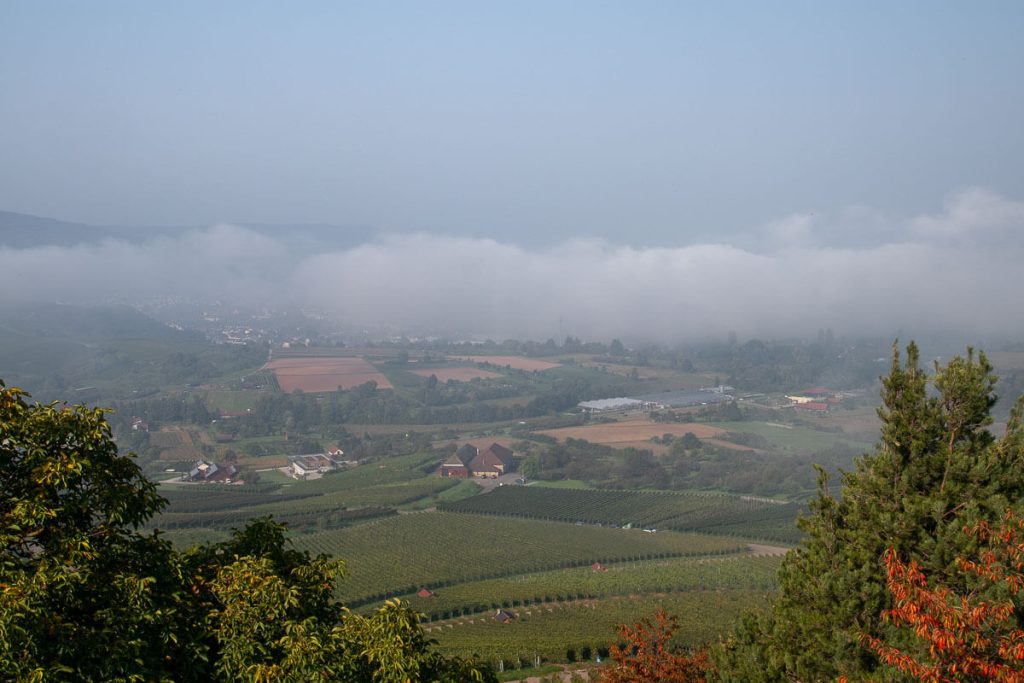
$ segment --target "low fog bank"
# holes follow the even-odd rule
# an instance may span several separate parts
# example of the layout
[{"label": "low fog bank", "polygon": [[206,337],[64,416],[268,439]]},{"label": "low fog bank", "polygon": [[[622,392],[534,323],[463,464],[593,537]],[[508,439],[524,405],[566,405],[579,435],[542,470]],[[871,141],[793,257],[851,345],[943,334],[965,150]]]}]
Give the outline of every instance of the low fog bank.
[{"label": "low fog bank", "polygon": [[135,244],[114,240],[72,247],[0,248],[0,271],[6,275],[0,302],[56,301],[89,302],[178,296],[254,305],[302,305],[321,309],[349,324],[399,327],[411,334],[450,330],[451,334],[544,339],[569,334],[590,338],[672,342],[727,334],[775,337],[803,336],[829,326],[839,334],[918,335],[953,332],[988,337],[1024,337],[1024,302],[1020,280],[1024,251],[1024,204],[980,188],[955,194],[934,214],[895,219],[860,207],[835,216],[802,214],[771,221],[752,231],[713,243],[674,247],[624,247],[599,241],[575,240],[552,247],[531,248],[500,240],[397,234],[359,246],[307,256],[292,248],[286,235],[272,237],[245,228],[223,225]]}]

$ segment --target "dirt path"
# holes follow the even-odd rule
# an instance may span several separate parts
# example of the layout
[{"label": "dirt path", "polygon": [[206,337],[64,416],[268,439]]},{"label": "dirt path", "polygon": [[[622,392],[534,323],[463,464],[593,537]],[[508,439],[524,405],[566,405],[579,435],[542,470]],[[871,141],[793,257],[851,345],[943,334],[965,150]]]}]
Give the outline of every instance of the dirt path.
[{"label": "dirt path", "polygon": [[592,669],[571,669],[567,668],[560,672],[557,672],[543,676],[533,676],[513,681],[509,681],[506,683],[541,683],[541,681],[548,679],[552,676],[556,675],[564,682],[569,682],[575,672],[582,680],[587,681],[596,680],[596,674],[594,679],[590,677]]}]

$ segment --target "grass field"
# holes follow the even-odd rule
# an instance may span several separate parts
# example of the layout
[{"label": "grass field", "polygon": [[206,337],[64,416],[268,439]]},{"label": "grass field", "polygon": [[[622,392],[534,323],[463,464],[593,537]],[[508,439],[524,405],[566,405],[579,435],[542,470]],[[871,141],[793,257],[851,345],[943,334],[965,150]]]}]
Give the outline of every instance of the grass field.
[{"label": "grass field", "polygon": [[207,405],[211,410],[233,412],[241,412],[253,407],[263,392],[256,390],[211,390],[206,392],[205,399]]},{"label": "grass field", "polygon": [[624,530],[542,521],[437,512],[426,512],[398,516],[367,524],[295,537],[297,547],[346,559],[350,576],[342,582],[338,595],[347,603],[375,602],[387,596],[413,592],[424,586],[436,586],[587,564],[596,561],[608,562],[632,559],[742,552],[746,546],[741,541],[698,534],[672,533],[647,534],[637,530]]},{"label": "grass field", "polygon": [[827,449],[840,442],[860,450],[870,450],[871,443],[851,439],[843,434],[824,432],[801,426],[788,426],[763,422],[741,421],[739,422],[714,422],[707,425],[729,432],[744,432],[759,435],[769,440],[775,448],[781,451],[797,454],[810,454]]}]

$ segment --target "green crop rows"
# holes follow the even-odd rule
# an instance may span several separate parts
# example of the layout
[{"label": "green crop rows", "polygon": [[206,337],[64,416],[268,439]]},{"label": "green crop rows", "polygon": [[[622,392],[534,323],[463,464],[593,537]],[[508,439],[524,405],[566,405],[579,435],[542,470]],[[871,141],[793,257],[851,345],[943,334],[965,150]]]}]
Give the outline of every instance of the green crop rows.
[{"label": "green crop rows", "polygon": [[297,548],[342,558],[348,562],[349,576],[340,583],[339,598],[353,606],[415,591],[422,587],[440,587],[464,582],[589,564],[595,561],[607,562],[732,553],[743,551],[746,545],[736,540],[697,534],[671,533],[648,534],[641,531],[579,526],[563,523],[474,515],[429,512],[403,515],[356,526],[295,537]]},{"label": "green crop rows", "polygon": [[437,640],[437,649],[442,653],[478,657],[495,662],[503,661],[506,669],[520,661],[530,663],[537,657],[549,661],[565,661],[570,647],[576,657],[585,646],[594,654],[618,640],[616,625],[624,623],[632,623],[661,607],[679,617],[680,628],[674,640],[675,644],[690,646],[713,641],[732,626],[744,610],[755,606],[764,600],[765,591],[724,590],[720,591],[698,591],[660,595],[620,597],[603,600],[586,600],[560,604],[535,605],[509,610],[515,617],[509,624],[500,624],[489,614],[475,615],[444,623],[428,624],[428,636]]},{"label": "green crop rows", "polygon": [[450,511],[568,521],[579,521],[590,524],[628,525],[678,530],[692,530],[795,543],[800,537],[793,523],[800,508],[795,504],[768,502],[729,495],[710,493],[685,493],[558,489],[514,486],[498,488],[487,494],[440,505],[442,509]]},{"label": "green crop rows", "polygon": [[594,571],[588,566],[466,583],[438,589],[432,597],[420,597],[415,594],[402,596],[414,608],[433,620],[503,608],[517,608],[524,605],[588,598],[600,598],[617,595],[715,589],[750,589],[769,590],[774,589],[781,556],[728,555],[719,557],[679,558],[608,565],[604,571]]},{"label": "green crop rows", "polygon": [[359,520],[393,513],[390,508],[433,497],[464,484],[452,479],[443,479],[425,474],[437,460],[436,456],[417,455],[391,459],[358,467],[310,481],[295,482],[281,486],[240,487],[224,485],[176,485],[163,487],[161,492],[170,503],[165,512],[154,519],[151,525],[160,529],[193,528],[229,529],[243,526],[251,518],[268,515],[296,530],[345,526]]}]

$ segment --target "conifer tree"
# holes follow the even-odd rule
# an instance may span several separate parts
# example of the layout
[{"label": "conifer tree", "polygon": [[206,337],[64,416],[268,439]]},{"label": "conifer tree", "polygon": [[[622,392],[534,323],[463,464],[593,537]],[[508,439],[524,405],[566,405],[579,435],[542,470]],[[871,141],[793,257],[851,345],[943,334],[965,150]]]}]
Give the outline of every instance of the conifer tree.
[{"label": "conifer tree", "polygon": [[715,653],[721,681],[820,681],[845,676],[849,681],[864,680],[880,667],[876,652],[862,645],[866,636],[910,652],[921,646],[908,635],[883,622],[881,615],[893,605],[887,588],[883,556],[889,547],[933,578],[957,591],[966,580],[955,561],[975,544],[964,527],[1001,518],[1007,508],[1024,497],[1024,431],[1021,426],[1022,401],[1015,406],[1004,436],[998,440],[989,431],[996,379],[984,354],[955,358],[929,378],[919,365],[919,349],[911,342],[904,362],[894,346],[891,373],[883,379],[882,436],[873,453],[860,458],[854,471],[844,474],[841,497],[831,496],[826,475],[820,474],[818,495],[800,525],[806,535],[801,545],[787,556],[780,571],[780,593],[763,613],[747,615],[736,631]]}]

